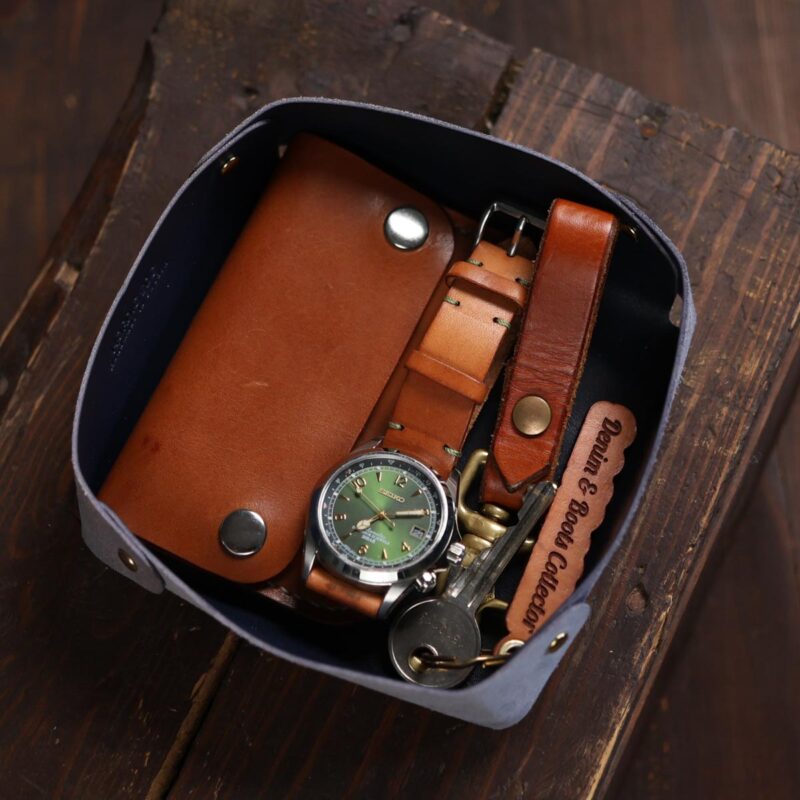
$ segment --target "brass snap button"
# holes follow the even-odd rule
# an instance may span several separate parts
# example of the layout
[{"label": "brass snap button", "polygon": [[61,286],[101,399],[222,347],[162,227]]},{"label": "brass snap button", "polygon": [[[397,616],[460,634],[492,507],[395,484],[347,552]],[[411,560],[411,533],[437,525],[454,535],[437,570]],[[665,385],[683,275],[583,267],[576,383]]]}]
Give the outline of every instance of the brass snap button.
[{"label": "brass snap button", "polygon": [[512,413],[512,420],[515,427],[524,436],[537,436],[544,432],[549,426],[552,416],[551,408],[544,398],[534,395],[527,395],[517,402]]}]

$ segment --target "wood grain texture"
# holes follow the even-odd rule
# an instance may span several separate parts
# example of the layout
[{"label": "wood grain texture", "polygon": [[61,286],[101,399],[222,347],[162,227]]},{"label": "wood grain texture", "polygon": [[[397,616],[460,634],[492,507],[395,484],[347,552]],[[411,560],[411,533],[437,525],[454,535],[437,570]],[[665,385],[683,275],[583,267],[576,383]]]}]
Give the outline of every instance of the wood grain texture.
[{"label": "wood grain texture", "polygon": [[800,405],[796,402],[765,465],[751,500],[727,536],[718,560],[704,577],[698,601],[681,623],[684,633],[670,651],[663,675],[649,697],[640,738],[630,750],[612,795],[623,800],[660,800],[664,798],[763,798],[789,800],[800,796],[800,724],[797,719],[800,702],[800,594],[797,589],[800,572],[800,528],[796,511],[800,474]]},{"label": "wood grain texture", "polygon": [[[123,792],[135,797],[158,772],[163,754],[171,747],[183,719],[196,708],[196,692],[213,672],[225,634],[205,617],[169,596],[155,597],[123,585],[80,546],[78,513],[69,459],[69,434],[77,386],[92,334],[108,301],[91,290],[75,293],[71,313],[63,304],[77,284],[77,273],[71,278],[49,288],[43,282],[31,296],[32,308],[54,320],[50,337],[43,339],[39,330],[36,348],[22,364],[21,379],[0,422],[0,610],[0,771],[8,797],[107,797]],[[139,129],[152,69],[149,57],[142,66],[143,84],[135,87],[84,190],[50,250],[53,264],[68,264],[70,257],[84,259],[96,243],[126,158]],[[39,320],[22,314],[14,328],[31,332]]]},{"label": "wood grain texture", "polygon": [[[543,53],[533,53],[518,76],[494,132],[561,157],[639,202],[684,249],[691,266],[700,324],[659,467],[636,523],[593,596],[594,615],[531,715],[511,731],[489,732],[388,701],[354,688],[298,671],[242,647],[177,780],[172,796],[231,797],[255,794],[326,797],[585,797],[605,795],[663,655],[715,538],[735,513],[769,430],[769,421],[787,399],[781,390],[797,364],[800,274],[796,268],[800,238],[797,185],[800,178],[800,160],[770,144],[651,101],[620,84]],[[282,695],[276,718],[277,686],[292,685],[295,696]],[[271,760],[268,772],[258,754]],[[211,785],[211,775],[226,778]]]},{"label": "wood grain texture", "polygon": [[522,61],[532,48],[540,48],[623,82],[656,99],[695,110],[708,117],[775,141],[789,150],[800,151],[800,84],[791,78],[798,69],[797,43],[800,32],[800,4],[791,0],[637,0],[560,0],[556,3],[546,0],[437,0],[429,5],[515,46],[516,56]]},{"label": "wood grain texture", "polygon": [[[110,3],[97,0],[6,0],[0,4],[0,103],[4,119],[0,129],[0,338],[45,262],[47,248],[82,184],[127,95],[141,57],[143,44],[160,10],[161,0],[139,0],[134,3]],[[16,330],[16,346],[24,359],[35,349],[41,330]],[[0,354],[0,402],[13,390],[4,374],[5,361]],[[61,291],[57,281],[69,280],[70,271],[54,282],[55,272],[39,279],[52,284],[54,296]],[[68,260],[69,269],[79,269],[81,262]]]},{"label": "wood grain texture", "polygon": [[[208,700],[234,650],[224,630],[169,596],[153,597],[113,576],[81,548],[69,457],[69,430],[80,376],[101,320],[137,251],[166,202],[199,157],[217,139],[261,103],[291,93],[330,95],[401,104],[469,125],[481,125],[511,50],[427,11],[409,13],[405,4],[387,3],[372,14],[362,5],[308,2],[300,14],[281,3],[261,4],[255,14],[241,4],[184,3],[170,5],[155,34],[128,104],[87,183],[87,189],[51,251],[52,263],[63,263],[77,241],[82,265],[54,298],[46,288],[47,322],[34,353],[22,363],[0,425],[0,609],[0,706],[0,769],[5,797],[78,797],[163,796],[201,720]],[[342,46],[347,45],[361,72],[343,66]]]}]

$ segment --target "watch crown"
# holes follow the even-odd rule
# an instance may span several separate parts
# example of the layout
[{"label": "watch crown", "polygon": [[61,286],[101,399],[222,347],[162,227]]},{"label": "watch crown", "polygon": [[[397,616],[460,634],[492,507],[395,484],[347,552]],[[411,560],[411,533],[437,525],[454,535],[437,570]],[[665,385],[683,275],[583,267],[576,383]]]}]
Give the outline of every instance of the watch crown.
[{"label": "watch crown", "polygon": [[431,571],[425,571],[415,579],[415,585],[416,587],[421,593],[426,594],[432,591],[436,587],[437,581],[436,575]]},{"label": "watch crown", "polygon": [[446,558],[449,564],[455,567],[461,566],[464,560],[466,552],[466,548],[464,544],[460,542],[452,542],[449,547],[446,554]]}]

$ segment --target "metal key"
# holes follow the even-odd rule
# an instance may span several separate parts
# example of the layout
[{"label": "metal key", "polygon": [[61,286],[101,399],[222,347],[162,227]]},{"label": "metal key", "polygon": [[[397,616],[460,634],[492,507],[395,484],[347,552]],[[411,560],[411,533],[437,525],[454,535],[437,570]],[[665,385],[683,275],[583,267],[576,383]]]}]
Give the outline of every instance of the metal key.
[{"label": "metal key", "polygon": [[426,668],[424,655],[451,658],[460,663],[477,658],[481,651],[481,636],[476,617],[477,610],[553,499],[556,487],[553,483],[543,482],[533,486],[527,493],[516,523],[490,548],[481,552],[470,565],[451,578],[440,596],[421,600],[405,609],[394,622],[389,637],[390,658],[398,673],[409,682],[430,687],[449,688],[461,683],[472,671],[473,665],[458,668],[438,669]]}]

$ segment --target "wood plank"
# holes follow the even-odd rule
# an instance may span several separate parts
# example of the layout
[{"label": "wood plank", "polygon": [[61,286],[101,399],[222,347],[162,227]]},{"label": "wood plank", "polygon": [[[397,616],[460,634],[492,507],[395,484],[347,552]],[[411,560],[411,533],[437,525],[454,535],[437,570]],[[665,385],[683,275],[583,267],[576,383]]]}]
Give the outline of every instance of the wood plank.
[{"label": "wood plank", "polygon": [[775,141],[789,150],[800,151],[800,86],[795,80],[797,43],[800,32],[800,6],[792,0],[710,0],[700,3],[683,0],[605,0],[601,4],[590,0],[508,0],[504,2],[477,2],[473,0],[437,0],[428,5],[513,45],[518,58],[523,61],[532,48],[541,48],[631,86],[653,98],[697,111],[708,117]]},{"label": "wood plank", "polygon": [[[160,11],[160,0],[150,0],[114,5],[98,0],[70,0],[54,3],[14,0],[0,4],[0,98],[4,124],[0,128],[0,339],[38,273],[52,239],[81,186],[126,97],[140,61],[143,44]],[[27,358],[38,342],[38,328],[34,338],[23,342],[20,330],[18,346]],[[11,392],[3,389],[2,366],[5,362],[0,355],[0,399]]]},{"label": "wood plank", "polygon": [[706,798],[792,800],[800,796],[800,726],[797,711],[800,707],[800,608],[798,589],[800,526],[796,502],[800,487],[800,403],[795,403],[760,477],[755,492],[736,525],[724,534],[719,561],[704,578],[697,605],[682,622],[683,632],[670,650],[664,672],[655,686],[642,719],[642,738],[627,756],[613,795],[621,800]]},{"label": "wood plank", "polygon": [[91,797],[162,796],[235,649],[225,631],[169,596],[152,597],[95,562],[81,547],[67,443],[80,374],[106,309],[154,221],[193,163],[215,140],[260,104],[290,93],[325,94],[387,103],[393,101],[468,125],[482,125],[509,57],[510,49],[428,11],[407,12],[406,3],[306,3],[302,11],[285,3],[262,3],[253,11],[237,3],[186,2],[171,3],[160,23],[122,119],[88,181],[85,195],[62,231],[52,255],[55,264],[65,262],[69,247],[79,240],[86,255],[52,303],[46,334],[20,371],[0,426],[0,529],[0,627],[0,765],[4,796]]},{"label": "wood plank", "polygon": [[[215,797],[249,796],[257,792],[279,796],[587,797],[604,795],[666,647],[715,537],[729,520],[784,396],[780,393],[796,363],[800,277],[796,265],[800,229],[795,188],[800,176],[800,160],[768,143],[653,102],[627,87],[540,52],[533,53],[516,81],[495,129],[499,135],[559,156],[637,200],[683,247],[690,263],[701,322],[661,461],[642,511],[593,598],[594,613],[586,631],[574,645],[533,714],[511,731],[490,732],[397,704],[355,688],[301,672],[245,647],[239,652],[178,779],[173,795],[214,793]],[[225,781],[211,784],[211,775],[225,775]]]}]

